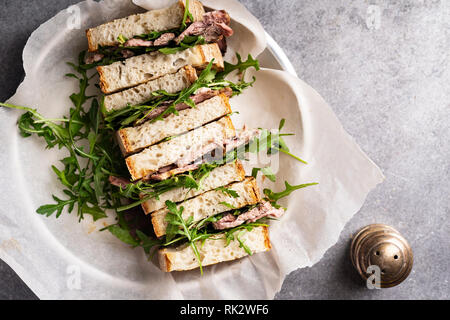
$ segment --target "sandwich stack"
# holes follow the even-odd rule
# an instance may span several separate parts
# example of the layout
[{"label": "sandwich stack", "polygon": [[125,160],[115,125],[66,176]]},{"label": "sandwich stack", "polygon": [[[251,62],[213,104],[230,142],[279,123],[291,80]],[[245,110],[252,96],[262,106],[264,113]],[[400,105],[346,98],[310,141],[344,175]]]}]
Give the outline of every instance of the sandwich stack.
[{"label": "sandwich stack", "polygon": [[[153,197],[143,191],[141,195],[143,210],[152,224],[156,238],[161,239],[173,232],[172,220],[178,213],[188,226],[197,228],[200,234],[206,230],[210,233],[208,237],[167,245],[157,251],[161,270],[168,272],[189,270],[226,261],[238,259],[251,254],[267,251],[271,248],[267,226],[260,224],[253,227],[240,229],[238,236],[228,231],[241,226],[247,226],[265,217],[278,217],[285,212],[263,201],[255,179],[247,176],[239,159],[221,161],[238,148],[246,145],[259,134],[258,130],[236,130],[229,116],[232,112],[230,101],[232,90],[228,88],[220,90],[201,88],[190,93],[189,102],[177,103],[170,99],[156,105],[151,103],[162,96],[170,97],[189,90],[199,78],[204,69],[224,71],[223,55],[226,50],[226,37],[231,36],[230,18],[225,11],[206,12],[198,0],[178,2],[168,8],[150,11],[110,22],[87,31],[90,54],[87,58],[88,63],[99,63],[97,70],[100,77],[100,88],[105,95],[102,108],[105,117],[125,113],[132,106],[141,106],[145,112],[117,128],[116,137],[129,172],[129,181],[117,183],[121,188],[130,184],[164,182],[175,177],[192,177],[207,164],[215,167],[198,182],[198,187],[183,186],[169,189]],[[120,61],[106,63],[110,55],[120,55]],[[146,104],[152,108],[145,109]]]}]

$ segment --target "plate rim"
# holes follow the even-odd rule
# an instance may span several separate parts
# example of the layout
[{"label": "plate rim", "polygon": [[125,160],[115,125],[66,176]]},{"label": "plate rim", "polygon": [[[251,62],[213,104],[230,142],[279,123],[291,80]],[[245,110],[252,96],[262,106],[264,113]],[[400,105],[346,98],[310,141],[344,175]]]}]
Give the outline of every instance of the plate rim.
[{"label": "plate rim", "polygon": [[270,34],[265,31],[265,35],[267,40],[267,48],[266,48],[271,54],[278,62],[284,71],[286,71],[292,75],[296,77],[298,77],[298,75],[293,65],[282,48],[279,45]]}]

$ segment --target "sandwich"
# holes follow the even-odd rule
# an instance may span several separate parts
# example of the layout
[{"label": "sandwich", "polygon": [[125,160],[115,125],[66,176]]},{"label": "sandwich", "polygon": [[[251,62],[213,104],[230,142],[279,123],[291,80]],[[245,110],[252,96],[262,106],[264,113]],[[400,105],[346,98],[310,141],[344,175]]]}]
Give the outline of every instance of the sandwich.
[{"label": "sandwich", "polygon": [[[234,237],[229,243],[225,234],[219,234],[215,235],[210,238],[203,241],[198,241],[195,245],[201,258],[201,266],[207,266],[242,258],[251,254],[265,252],[271,250],[271,245],[267,226],[260,226],[246,232],[238,239]],[[186,244],[178,247],[162,249],[158,251],[158,258],[160,269],[165,272],[182,271],[186,271],[199,268],[199,263],[196,254],[189,245]],[[245,247],[241,244],[244,243]]]},{"label": "sandwich", "polygon": [[109,65],[96,67],[100,77],[100,86],[103,93],[108,94],[133,87],[161,77],[168,74],[177,72],[180,69],[189,65],[197,69],[205,69],[211,61],[213,61],[212,68],[221,72],[224,68],[224,61],[217,44],[207,44],[205,45],[200,45],[169,55],[158,52],[145,54],[133,57],[121,62],[116,62]]},{"label": "sandwich", "polygon": [[200,1],[194,0],[180,0],[169,7],[157,10],[153,10],[116,20],[87,30],[86,34],[88,41],[88,49],[90,53],[86,58],[85,63],[89,64],[106,65],[116,61],[120,61],[134,56],[156,51],[166,54],[172,54],[200,44],[217,43],[222,53],[226,51],[226,38],[232,35],[233,31],[230,27],[230,16],[223,10],[206,12]]},{"label": "sandwich", "polygon": [[151,146],[167,138],[177,136],[214,121],[223,117],[231,113],[231,108],[229,104],[229,98],[225,95],[221,94],[196,105],[195,109],[190,107],[181,111],[177,114],[172,113],[162,121],[158,121],[152,122],[150,119],[139,126],[123,128],[118,131],[118,138],[119,144],[124,155],[136,153],[143,149]]},{"label": "sandwich", "polygon": [[204,155],[214,150],[216,145],[216,141],[226,141],[232,139],[236,136],[236,131],[229,117],[224,118],[206,125],[202,127],[171,139],[149,147],[138,153],[126,158],[126,164],[133,181],[144,179],[150,180],[153,179],[164,180],[159,177],[166,172],[171,174],[176,171],[180,171],[185,172],[185,170],[191,167],[193,162]]},{"label": "sandwich", "polygon": [[145,200],[142,204],[142,208],[145,214],[150,214],[160,209],[166,208],[165,202],[168,200],[178,203],[192,198],[208,191],[214,190],[223,186],[231,184],[234,182],[242,182],[245,178],[245,172],[240,161],[236,160],[217,167],[209,172],[207,176],[202,181],[201,185],[199,189],[182,187],[170,190],[156,197],[151,197],[147,199],[147,193],[140,193],[140,199]]},{"label": "sandwich", "polygon": [[167,8],[156,10],[152,10],[145,13],[133,15],[125,18],[115,20],[111,22],[87,30],[86,34],[88,41],[88,48],[90,52],[95,52],[101,47],[109,47],[118,46],[120,43],[118,39],[121,36],[131,39],[139,35],[155,32],[163,34],[170,30],[180,28],[183,20],[186,9],[188,9],[194,20],[191,22],[201,21],[205,12],[203,6],[199,1],[192,0],[188,1],[189,7],[186,7],[186,2],[180,1]]},{"label": "sandwich", "polygon": [[[254,178],[247,178],[243,181],[231,184],[202,194],[178,204],[166,200],[166,208],[153,212],[151,220],[156,236],[160,238],[163,249],[158,250],[159,263],[161,270],[166,272],[179,271],[185,271],[200,267],[241,258],[245,256],[270,250],[271,246],[264,218],[279,218],[286,212],[281,208],[277,208],[271,203],[261,199],[258,188]],[[189,238],[190,242],[184,243]]]},{"label": "sandwich", "polygon": [[128,105],[140,105],[151,101],[157,97],[155,95],[158,91],[163,90],[170,94],[175,94],[189,87],[198,79],[196,71],[192,66],[188,65],[171,74],[167,74],[161,77],[137,86],[133,88],[108,95],[105,95],[103,101],[103,113],[106,115],[125,109]]},{"label": "sandwich", "polygon": [[[204,193],[194,198],[184,201],[182,205],[184,209],[181,217],[185,220],[191,219],[192,223],[197,223],[212,216],[229,211],[230,209],[237,210],[244,207],[258,204],[261,200],[260,194],[255,179],[251,177],[241,182],[232,183],[221,190],[212,190]],[[165,235],[168,223],[166,219],[166,215],[170,211],[166,208],[153,212],[151,218],[155,233],[158,238]]]}]

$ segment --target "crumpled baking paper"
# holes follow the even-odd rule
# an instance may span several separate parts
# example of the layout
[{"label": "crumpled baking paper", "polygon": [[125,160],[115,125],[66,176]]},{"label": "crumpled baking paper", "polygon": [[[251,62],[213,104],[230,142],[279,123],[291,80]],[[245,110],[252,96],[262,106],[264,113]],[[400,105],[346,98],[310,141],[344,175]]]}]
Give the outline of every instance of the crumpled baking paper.
[{"label": "crumpled baking paper", "polygon": [[[369,191],[385,179],[380,170],[360,149],[351,137],[347,134],[330,108],[316,91],[300,80],[282,71],[263,69],[253,73],[257,78],[255,86],[231,101],[233,109],[241,114],[233,116],[236,126],[277,128],[281,118],[287,118],[285,131],[297,134],[286,139],[293,152],[308,161],[308,166],[282,154],[271,163],[278,174],[277,183],[263,182],[275,191],[284,190],[284,180],[294,184],[319,181],[320,185],[297,191],[282,203],[289,208],[282,220],[271,223],[270,234],[273,248],[270,252],[205,268],[205,275],[201,277],[198,271],[168,274],[162,273],[154,263],[147,261],[142,249],[131,249],[109,234],[97,230],[113,221],[112,219],[95,223],[88,217],[80,223],[75,215],[63,214],[59,219],[42,217],[34,212],[42,204],[53,203],[52,194],[62,197],[61,187],[50,167],[66,155],[64,151],[46,150],[43,141],[36,137],[24,139],[19,136],[16,124],[19,112],[0,108],[0,157],[2,164],[0,171],[0,258],[9,264],[38,297],[46,299],[271,299],[279,291],[286,275],[294,270],[315,264],[331,246],[335,244],[345,224],[361,207]],[[101,2],[87,1],[61,12],[33,33],[24,50],[25,79],[9,102],[36,108],[47,117],[60,117],[67,114],[71,103],[68,96],[79,89],[75,80],[63,76],[71,71],[65,62],[75,60],[79,51],[87,48],[84,29],[143,10],[128,1],[106,0]],[[258,21],[236,1],[203,1],[208,7],[229,10],[236,34],[230,42],[230,50],[257,56],[265,47],[264,31]],[[72,14],[78,10],[81,14],[80,29],[70,29],[74,22]],[[156,1],[135,1],[143,6]]]}]

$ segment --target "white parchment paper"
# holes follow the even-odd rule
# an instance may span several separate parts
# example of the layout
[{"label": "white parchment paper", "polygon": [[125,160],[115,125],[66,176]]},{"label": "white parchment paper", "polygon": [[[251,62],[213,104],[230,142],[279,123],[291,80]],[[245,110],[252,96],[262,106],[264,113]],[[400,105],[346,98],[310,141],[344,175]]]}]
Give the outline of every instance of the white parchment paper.
[{"label": "white parchment paper", "polygon": [[[272,223],[270,232],[273,249],[269,253],[259,254],[241,260],[205,268],[205,274],[202,278],[198,271],[172,274],[163,273],[152,263],[147,261],[141,249],[132,250],[107,232],[97,231],[110,221],[93,222],[87,217],[80,225],[76,216],[64,214],[58,219],[41,217],[34,212],[41,204],[52,203],[51,194],[62,196],[61,188],[49,166],[65,156],[63,151],[45,151],[43,142],[37,137],[25,139],[19,137],[16,122],[19,113],[0,108],[0,157],[2,164],[0,171],[0,258],[7,262],[41,299],[271,299],[280,288],[286,275],[295,269],[314,265],[337,240],[345,224],[361,207],[369,191],[384,179],[379,169],[360,149],[345,131],[328,105],[310,86],[285,72],[267,69],[255,73],[257,81],[245,94],[232,99],[232,108],[241,114],[233,116],[236,127],[246,124],[250,127],[276,128],[281,118],[287,118],[286,131],[297,134],[287,139],[292,151],[308,161],[308,166],[282,155],[273,167],[278,171],[278,182],[269,186],[276,191],[283,189],[285,179],[294,184],[318,181],[320,185],[299,191],[289,197],[283,204],[290,208],[280,221]],[[78,89],[75,80],[62,76],[70,70],[65,61],[75,61],[78,52],[86,47],[84,29],[143,10],[126,0],[107,0],[100,2],[86,1],[67,11],[63,11],[43,25],[31,35],[24,52],[25,79],[9,102],[36,108],[47,117],[60,117],[67,114],[70,106],[69,95]],[[249,53],[256,57],[266,46],[263,29],[254,17],[235,0],[203,1],[207,7],[227,10],[233,18],[232,26],[236,33],[230,42],[228,57],[236,50],[245,56]],[[81,14],[80,29],[70,29],[68,23],[78,9]],[[134,1],[149,9],[148,4],[162,6],[169,1]]]}]

